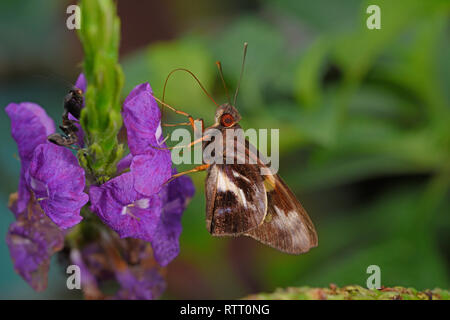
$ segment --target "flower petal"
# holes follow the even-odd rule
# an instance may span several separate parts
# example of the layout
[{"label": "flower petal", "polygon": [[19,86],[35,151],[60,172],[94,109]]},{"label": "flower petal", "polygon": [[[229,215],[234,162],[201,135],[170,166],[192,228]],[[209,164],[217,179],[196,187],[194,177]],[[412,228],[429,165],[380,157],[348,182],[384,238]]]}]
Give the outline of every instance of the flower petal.
[{"label": "flower petal", "polygon": [[15,213],[16,217],[20,214],[25,211],[27,205],[31,197],[30,192],[28,188],[26,180],[26,176],[28,173],[27,168],[25,168],[22,164],[20,174],[18,190],[18,199],[16,207],[16,211]]},{"label": "flower petal", "polygon": [[21,104],[11,103],[5,109],[11,120],[11,133],[17,144],[20,158],[30,162],[34,150],[38,145],[47,141],[47,136],[55,132],[55,126],[53,121],[39,105],[26,102]]},{"label": "flower petal", "polygon": [[165,289],[165,284],[164,280],[156,268],[152,268],[146,269],[142,272],[137,272],[133,273],[128,267],[124,270],[120,270],[116,272],[116,278],[121,287],[115,297],[116,299],[139,300],[149,300],[158,298]]},{"label": "flower petal", "polygon": [[75,87],[82,90],[84,92],[86,92],[87,86],[87,81],[84,74],[82,72],[78,77],[75,84]]},{"label": "flower petal", "polygon": [[56,252],[62,249],[64,241],[64,234],[50,219],[43,214],[42,210],[36,202],[29,203],[27,214],[21,215],[18,220],[10,225],[6,241],[13,261],[15,270],[31,287],[37,291],[41,291],[45,289],[47,285],[47,275],[49,268],[51,256]]},{"label": "flower petal", "polygon": [[60,227],[64,229],[74,226],[82,220],[80,213],[81,208],[88,202],[88,195],[83,192],[85,185],[85,181],[84,170],[79,166],[76,158],[68,149],[54,145],[50,143],[38,145],[35,151],[29,169],[29,173],[27,177],[27,183],[29,187],[34,193],[45,213]]},{"label": "flower petal", "polygon": [[70,252],[70,259],[73,264],[77,265],[80,269],[81,275],[82,275],[80,280],[82,288],[85,298],[90,299],[100,299],[104,297],[99,288],[98,282],[94,275],[91,273],[84,260],[81,252],[77,249],[72,249]]},{"label": "flower petal", "polygon": [[77,144],[80,148],[84,148],[84,137],[85,135],[80,123],[78,119],[76,119],[70,112],[68,115],[69,120],[70,120],[74,121],[74,125],[76,126],[78,130],[76,133],[76,134],[78,138]]},{"label": "flower petal", "polygon": [[131,165],[131,172],[134,177],[134,187],[137,192],[150,196],[160,191],[162,186],[171,176],[171,161],[170,152],[167,150],[153,150],[147,154],[134,156]]},{"label": "flower petal", "polygon": [[117,164],[117,172],[120,173],[129,168],[131,164],[133,157],[133,156],[131,153],[129,154],[120,160]]},{"label": "flower petal", "polygon": [[100,186],[91,186],[89,192],[91,204],[91,210],[97,214],[105,224],[118,233],[121,238],[130,237],[150,241],[159,220],[161,211],[162,203],[158,195],[146,196],[142,195],[135,191],[133,187],[134,183],[133,175],[130,173],[126,173],[112,179]]},{"label": "flower petal", "polygon": [[134,155],[145,153],[150,150],[154,150],[151,146],[157,147],[161,139],[160,121],[161,115],[158,105],[152,95],[152,90],[148,82],[135,87],[124,101],[122,114],[125,126],[127,130],[128,144],[130,151]]},{"label": "flower petal", "polygon": [[184,211],[190,198],[194,195],[195,189],[190,177],[186,176],[182,176],[170,182],[160,193],[164,203],[160,221],[157,227],[151,242],[154,253],[155,260],[162,266],[165,266],[171,262],[179,253],[179,239],[182,229],[181,220],[183,211]]},{"label": "flower petal", "polygon": [[47,142],[47,136],[55,132],[55,126],[53,121],[39,105],[32,103],[25,102],[20,104],[10,103],[5,110],[11,121],[11,133],[18,146],[18,150],[21,163],[21,171],[19,185],[19,197],[17,205],[18,212],[24,211],[30,198],[30,195],[25,183],[27,170],[35,149],[38,145]]}]

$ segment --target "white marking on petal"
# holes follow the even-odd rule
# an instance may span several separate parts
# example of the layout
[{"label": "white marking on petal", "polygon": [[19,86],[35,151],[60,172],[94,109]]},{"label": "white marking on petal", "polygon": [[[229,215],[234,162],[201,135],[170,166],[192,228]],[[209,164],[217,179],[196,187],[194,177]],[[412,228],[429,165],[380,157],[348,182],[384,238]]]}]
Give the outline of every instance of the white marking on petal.
[{"label": "white marking on petal", "polygon": [[162,135],[162,131],[161,122],[159,122],[157,129],[155,133],[155,137],[157,142],[159,142],[160,139]]},{"label": "white marking on petal", "polygon": [[146,209],[150,207],[149,206],[150,202],[148,198],[145,198],[138,200],[134,202],[135,206],[142,209]]},{"label": "white marking on petal", "polygon": [[126,215],[127,214],[128,206],[123,206],[122,208],[121,215]]},{"label": "white marking on petal", "polygon": [[30,185],[32,189],[37,189],[37,183],[35,179],[31,177],[30,180]]},{"label": "white marking on petal", "polygon": [[49,190],[48,185],[32,177],[30,177],[30,187],[36,192],[41,192],[45,190],[47,195],[47,197],[40,198],[42,199],[46,199],[48,198],[50,194]]}]

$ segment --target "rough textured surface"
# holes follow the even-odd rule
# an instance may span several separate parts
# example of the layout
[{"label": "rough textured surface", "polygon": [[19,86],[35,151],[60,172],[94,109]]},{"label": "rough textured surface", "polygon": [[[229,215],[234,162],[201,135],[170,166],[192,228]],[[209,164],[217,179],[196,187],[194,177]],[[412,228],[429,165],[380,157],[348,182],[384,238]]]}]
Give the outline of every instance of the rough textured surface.
[{"label": "rough textured surface", "polygon": [[450,291],[437,288],[432,290],[419,291],[413,288],[398,287],[384,287],[380,290],[374,289],[368,289],[355,285],[351,285],[340,288],[335,285],[331,284],[329,288],[291,287],[284,289],[278,289],[272,293],[262,293],[248,296],[243,299],[264,300],[450,300]]}]

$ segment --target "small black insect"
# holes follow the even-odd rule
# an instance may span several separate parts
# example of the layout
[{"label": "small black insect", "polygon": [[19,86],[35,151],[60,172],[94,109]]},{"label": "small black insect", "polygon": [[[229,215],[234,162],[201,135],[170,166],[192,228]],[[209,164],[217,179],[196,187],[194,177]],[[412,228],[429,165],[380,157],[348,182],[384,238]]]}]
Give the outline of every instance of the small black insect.
[{"label": "small black insect", "polygon": [[83,106],[83,93],[81,89],[73,87],[65,97],[64,100],[64,112],[62,116],[62,123],[59,127],[63,132],[63,134],[55,133],[47,137],[48,141],[60,146],[64,146],[74,148],[72,145],[78,142],[78,138],[77,134],[78,130],[77,126],[75,125],[76,121],[68,118],[70,113],[74,118],[79,119],[81,114],[81,110]]}]

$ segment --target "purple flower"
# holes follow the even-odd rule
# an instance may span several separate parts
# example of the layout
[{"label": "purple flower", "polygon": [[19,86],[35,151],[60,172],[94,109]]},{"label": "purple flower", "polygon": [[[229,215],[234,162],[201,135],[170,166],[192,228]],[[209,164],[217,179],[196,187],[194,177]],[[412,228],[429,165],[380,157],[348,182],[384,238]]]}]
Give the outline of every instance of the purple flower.
[{"label": "purple flower", "polygon": [[122,114],[127,132],[128,145],[131,153],[120,161],[117,167],[118,172],[124,172],[129,166],[130,170],[100,186],[91,186],[90,191],[91,210],[97,213],[100,218],[123,238],[128,237],[142,239],[151,243],[155,258],[161,266],[165,266],[179,254],[179,237],[181,233],[181,217],[188,200],[194,194],[194,187],[189,177],[181,177],[164,186],[164,183],[177,171],[172,171],[169,150],[159,150],[154,147],[165,147],[162,138],[161,124],[160,119],[161,115],[158,105],[153,97],[150,85],[146,83],[137,86],[129,95],[124,103]]},{"label": "purple flower", "polygon": [[116,278],[121,287],[115,297],[116,299],[139,300],[149,300],[158,298],[165,289],[165,283],[163,278],[158,272],[156,268],[144,269],[143,271],[133,272],[128,267],[124,270],[118,270],[116,273]]},{"label": "purple flower", "polygon": [[18,146],[18,150],[21,163],[21,170],[19,184],[19,198],[17,204],[17,211],[20,212],[24,211],[30,198],[30,194],[26,184],[26,177],[29,165],[33,156],[33,152],[38,145],[47,142],[47,136],[55,132],[55,126],[53,121],[39,105],[33,103],[25,102],[20,104],[10,103],[5,110],[11,121],[11,133]]},{"label": "purple flower", "polygon": [[83,191],[85,184],[84,171],[78,164],[76,157],[68,150],[47,142],[47,136],[55,132],[54,123],[40,106],[32,103],[23,103],[19,104],[11,103],[5,109],[11,120],[11,133],[17,143],[21,162],[21,174],[19,184],[19,197],[15,212],[16,218],[20,212],[24,211],[30,199],[30,191],[33,191],[42,208],[52,221],[62,228],[67,228],[76,224],[81,220],[80,209],[88,200],[88,196]]},{"label": "purple flower", "polygon": [[89,193],[91,204],[91,210],[97,213],[104,223],[117,232],[121,238],[130,237],[150,241],[158,223],[162,205],[161,199],[156,194],[148,196],[138,193],[134,188],[134,178],[132,173],[125,173],[99,186],[91,186]]},{"label": "purple flower", "polygon": [[159,150],[154,147],[161,148],[167,147],[162,143],[161,114],[158,106],[152,95],[152,90],[148,82],[135,87],[130,93],[124,102],[122,114],[127,133],[128,144],[132,157],[130,169],[134,177],[134,187],[136,191],[145,195],[149,196],[158,192],[163,184],[171,177],[171,158],[169,150]]},{"label": "purple flower", "polygon": [[130,172],[124,173],[100,186],[91,186],[90,191],[91,208],[102,220],[122,237],[131,237],[151,241],[155,229],[158,224],[162,206],[160,198],[157,193],[161,190],[162,186],[171,176],[171,159],[169,150],[158,150],[151,146],[159,146],[162,134],[160,120],[161,114],[154,98],[149,84],[145,83],[137,86],[125,100],[122,113],[127,133],[128,145],[131,153],[120,161],[117,167],[120,173],[130,167]]},{"label": "purple flower", "polygon": [[[186,176],[181,176],[169,183],[160,193],[161,198],[164,204],[161,217],[151,242],[154,253],[155,260],[162,266],[166,266],[171,261],[179,254],[179,239],[182,229],[181,220],[183,211],[184,211],[190,198],[194,195],[195,189],[191,179]],[[175,169],[172,173],[176,173]]]},{"label": "purple flower", "polygon": [[[91,298],[101,298],[100,286],[107,281],[114,280],[114,266],[112,264],[103,244],[104,242],[95,237],[91,239],[92,242],[87,243],[81,248],[72,248],[70,252],[70,262],[79,266],[82,276],[81,282],[83,293]],[[122,242],[127,240],[114,239],[112,245],[122,244]],[[109,233],[109,229],[102,232]]]},{"label": "purple flower", "polygon": [[87,81],[83,73],[81,73],[78,77],[76,83],[75,82],[75,87],[83,91],[84,92],[86,92],[87,86]]},{"label": "purple flower", "polygon": [[97,280],[93,274],[92,274],[87,265],[86,265],[81,252],[77,249],[72,249],[70,253],[70,259],[72,263],[76,265],[80,268],[81,278],[81,284],[84,294],[87,299],[99,299],[104,297],[100,290],[98,284]]},{"label": "purple flower", "polygon": [[165,266],[179,254],[179,238],[182,229],[181,220],[182,214],[189,200],[194,195],[194,187],[190,178],[185,176],[180,177],[172,181],[158,193],[149,197],[138,193],[133,188],[133,174],[125,173],[100,186],[91,186],[90,191],[91,210],[97,213],[104,223],[117,232],[121,238],[131,237],[144,240],[151,243],[156,261],[162,266]]},{"label": "purple flower", "polygon": [[171,163],[170,152],[157,150],[147,151],[146,154],[134,156],[132,160],[130,168],[134,179],[134,186],[135,190],[145,195],[153,195],[160,191],[162,186],[171,176]]},{"label": "purple flower", "polygon": [[[150,246],[146,241],[135,239],[117,239],[115,234],[106,231],[94,242],[87,244],[83,249],[72,249],[70,255],[71,261],[80,267],[82,275],[82,288],[86,298],[141,299],[154,299],[160,296],[165,288],[165,283],[163,277],[159,274],[159,270],[155,265]],[[104,283],[115,279],[119,283],[119,289],[114,296],[104,296],[99,289]]]},{"label": "purple flower", "polygon": [[[18,218],[18,220],[10,225],[6,240],[9,248],[11,257],[16,271],[31,287],[37,291],[41,291],[45,289],[47,285],[47,275],[49,268],[51,256],[56,252],[62,249],[64,241],[64,234],[49,218],[45,216],[37,202],[30,201],[27,211]],[[14,211],[15,201],[11,206]]]},{"label": "purple flower", "polygon": [[[189,177],[182,177],[165,184],[176,171],[172,169],[170,151],[160,149],[165,147],[161,127],[161,114],[149,84],[145,83],[136,87],[125,100],[122,113],[130,153],[117,164],[117,175],[102,185],[90,185],[89,196],[85,193],[85,172],[79,165],[76,157],[70,150],[47,142],[47,137],[55,131],[55,125],[42,108],[33,103],[9,104],[6,111],[11,120],[12,134],[18,145],[21,167],[19,193],[13,197],[9,207],[16,217],[16,221],[9,228],[7,242],[16,271],[36,290],[43,290],[46,286],[50,257],[63,247],[65,231],[60,229],[68,229],[79,223],[83,218],[80,213],[82,207],[90,200],[90,209],[109,227],[116,232],[94,228],[96,242],[81,242],[85,247],[71,249],[70,260],[83,270],[83,288],[87,297],[104,298],[99,288],[102,282],[115,278],[121,287],[114,298],[125,299],[155,299],[161,294],[166,284],[155,266],[155,260],[163,267],[178,255],[182,213],[195,190]],[[86,79],[82,73],[77,80],[76,87],[86,91]],[[71,234],[79,241],[87,229],[82,228]],[[77,121],[79,143],[82,147],[84,132]],[[76,120],[73,116],[69,114],[69,119]]]},{"label": "purple flower", "polygon": [[160,147],[159,142],[160,144],[162,136],[161,121],[161,114],[157,103],[152,94],[152,89],[148,83],[144,83],[135,87],[124,101],[122,114],[124,123],[127,130],[128,144],[130,150],[133,155],[143,154],[149,151],[156,150],[152,147]]},{"label": "purple flower", "polygon": [[117,165],[117,173],[119,173],[119,174],[127,170],[131,165],[133,159],[133,155],[130,153],[120,160]]},{"label": "purple flower", "polygon": [[84,170],[79,166],[76,158],[68,149],[60,147],[50,143],[46,143],[40,145],[35,149],[27,177],[27,183],[44,211],[55,224],[64,229],[69,228],[79,223],[82,219],[80,212],[81,208],[89,201],[88,195],[83,192],[85,184],[85,179]]}]

